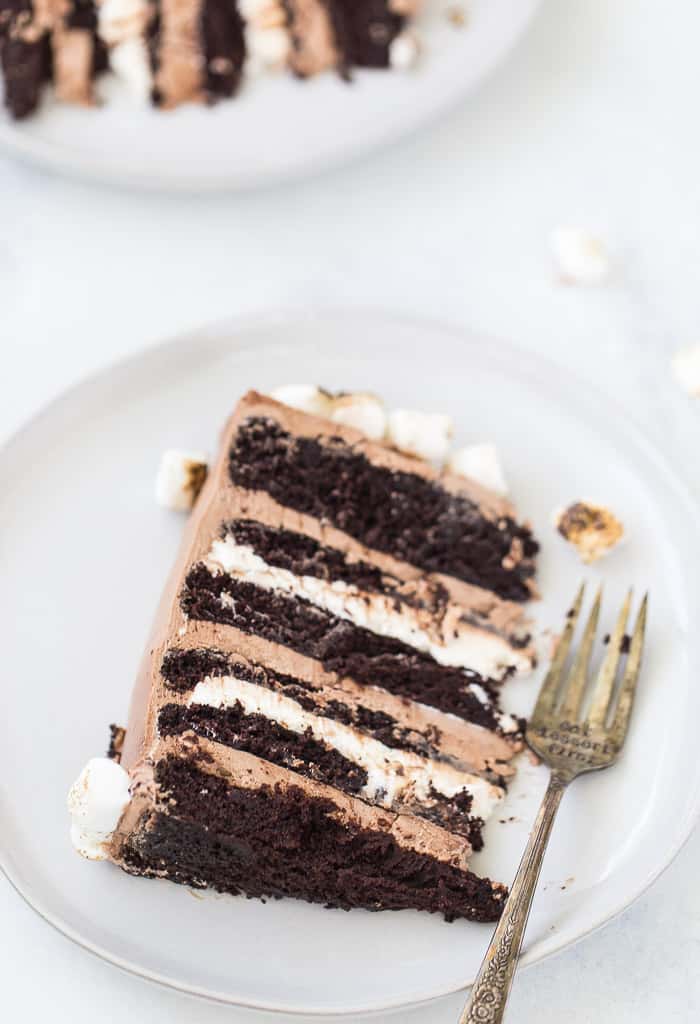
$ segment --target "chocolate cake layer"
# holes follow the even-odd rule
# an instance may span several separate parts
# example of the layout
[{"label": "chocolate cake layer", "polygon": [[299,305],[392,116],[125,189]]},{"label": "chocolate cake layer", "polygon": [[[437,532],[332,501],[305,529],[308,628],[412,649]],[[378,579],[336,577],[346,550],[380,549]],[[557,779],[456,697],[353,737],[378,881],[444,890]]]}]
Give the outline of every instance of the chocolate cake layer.
[{"label": "chocolate cake layer", "polygon": [[429,726],[422,732],[404,727],[390,714],[361,705],[352,705],[337,699],[321,701],[312,686],[303,680],[266,669],[261,666],[252,666],[216,650],[194,649],[170,649],[164,658],[161,671],[169,687],[179,693],[190,691],[204,678],[229,675],[282,693],[294,699],[305,709],[357,728],[390,748],[400,748],[431,758],[444,756],[440,750],[440,730],[434,726]]},{"label": "chocolate cake layer", "polygon": [[389,834],[353,827],[336,820],[336,806],[329,801],[311,799],[296,788],[240,790],[178,758],[168,758],[156,764],[156,782],[177,811],[177,819],[157,812],[148,827],[132,835],[122,853],[124,866],[137,873],[165,875],[174,881],[198,887],[209,886],[224,892],[254,896],[290,896],[345,909],[361,906],[371,910],[416,908],[441,913],[449,920],[459,917],[491,922],[499,917],[506,891],[483,878],[397,844]]},{"label": "chocolate cake layer", "polygon": [[[330,581],[341,581],[369,591],[389,594],[401,599],[398,589],[399,581],[393,580],[375,566],[367,562],[350,560],[340,550],[318,543],[314,538],[283,528],[276,528],[251,519],[237,519],[224,524],[221,531],[222,538],[231,537],[239,544],[248,546],[269,565],[282,568],[298,576],[307,575]],[[449,595],[442,587],[445,601]]]},{"label": "chocolate cake layer", "polygon": [[24,31],[31,23],[33,16],[32,0],[0,0],[0,60],[4,81],[4,106],[14,118],[21,119],[32,113],[37,107],[44,84],[50,80],[52,72],[52,57],[50,37],[45,31],[28,33]]},{"label": "chocolate cake layer", "polygon": [[240,85],[246,53],[243,19],[240,14],[236,0],[206,0],[202,13],[202,39],[205,69],[205,89],[208,99],[213,100],[232,96]]},{"label": "chocolate cake layer", "polygon": [[385,0],[327,0],[337,45],[346,68],[359,67],[385,68],[389,66],[389,46],[403,28],[406,19],[400,14],[394,12]]},{"label": "chocolate cake layer", "polygon": [[486,517],[477,505],[466,497],[446,490],[422,476],[374,464],[339,438],[322,442],[310,437],[293,436],[270,417],[253,416],[241,423],[231,446],[229,469],[232,481],[240,487],[267,492],[278,501],[308,515],[327,520],[365,544],[431,572],[444,573],[494,591],[500,598],[523,601],[532,596],[528,581],[534,572],[532,560],[539,548],[529,529],[506,517],[494,521]]},{"label": "chocolate cake layer", "polygon": [[285,728],[261,714],[246,714],[241,703],[230,707],[218,708],[202,705],[185,706],[176,704],[165,705],[158,714],[158,728],[162,736],[180,735],[189,731],[236,749],[242,750],[303,775],[339,788],[348,793],[357,794],[367,783],[367,772],[334,750],[315,740],[308,732],[298,733]]},{"label": "chocolate cake layer", "polygon": [[499,728],[492,706],[483,702],[469,687],[471,682],[478,684],[492,700],[496,698],[493,683],[475,674],[440,665],[431,658],[398,641],[377,635],[322,611],[302,599],[290,599],[223,574],[215,574],[201,563],[188,573],[181,597],[183,611],[191,618],[232,625],[247,633],[253,633],[319,660],[327,670],[449,712],[491,729]]}]

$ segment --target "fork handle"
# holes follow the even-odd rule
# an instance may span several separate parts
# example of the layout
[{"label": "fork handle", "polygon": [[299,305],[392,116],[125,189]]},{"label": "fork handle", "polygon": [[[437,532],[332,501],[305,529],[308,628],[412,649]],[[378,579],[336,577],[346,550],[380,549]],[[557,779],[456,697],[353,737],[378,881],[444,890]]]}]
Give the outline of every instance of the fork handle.
[{"label": "fork handle", "polygon": [[499,1024],[503,1018],[535,890],[555,816],[569,780],[557,774],[552,774],[509,895],[465,1007],[458,1024]]}]

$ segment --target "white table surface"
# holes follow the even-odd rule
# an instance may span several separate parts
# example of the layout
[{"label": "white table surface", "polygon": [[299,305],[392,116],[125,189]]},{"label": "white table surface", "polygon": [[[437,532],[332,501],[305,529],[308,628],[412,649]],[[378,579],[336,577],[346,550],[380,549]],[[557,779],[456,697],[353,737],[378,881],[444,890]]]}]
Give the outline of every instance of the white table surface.
[{"label": "white table surface", "polygon": [[[5,437],[50,397],[84,374],[178,331],[224,315],[281,306],[361,304],[424,314],[476,326],[572,366],[618,397],[649,428],[699,492],[700,405],[683,396],[669,377],[669,355],[679,345],[700,340],[700,149],[697,127],[699,9],[691,4],[666,6],[646,0],[545,0],[540,17],[508,63],[473,97],[430,130],[368,160],[306,183],[257,194],[186,199],[144,195],[82,186],[0,158],[0,437]],[[579,945],[517,977],[509,1019],[524,1024],[558,1021],[627,1024],[656,1020],[681,1024],[700,1018],[700,834],[696,834],[663,878],[623,916]],[[0,879],[0,974],[4,1020],[70,1022],[126,1020],[219,1022],[252,1019],[250,1014],[200,1003],[153,987],[101,964],[54,933]],[[594,289],[568,288],[554,283],[547,241],[553,227],[573,220],[607,237],[616,267],[609,285]],[[461,999],[451,998],[401,1015],[415,1024],[455,1021]]]}]

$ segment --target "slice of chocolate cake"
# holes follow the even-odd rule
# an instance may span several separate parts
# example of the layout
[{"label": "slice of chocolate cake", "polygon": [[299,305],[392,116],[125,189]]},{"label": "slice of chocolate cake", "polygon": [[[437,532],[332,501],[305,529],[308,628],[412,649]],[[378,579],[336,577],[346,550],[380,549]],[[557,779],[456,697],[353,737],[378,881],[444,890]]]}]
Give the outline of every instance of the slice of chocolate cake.
[{"label": "slice of chocolate cake", "polygon": [[[501,801],[522,740],[520,722],[500,709],[499,685],[510,673],[528,670],[534,661],[520,603],[530,595],[537,545],[508,502],[464,477],[444,473],[353,428],[251,392],[243,398],[224,433],[220,455],[199,496],[142,665],[118,761],[91,760],[70,793],[74,844],[87,857],[111,860],[130,872],[251,896],[293,896],[334,906],[379,909],[418,908],[483,921],[498,917],[504,888],[470,872],[469,855],[483,846],[482,825]],[[341,419],[363,418],[343,400]]]},{"label": "slice of chocolate cake", "polygon": [[416,42],[404,33],[399,62],[392,61],[392,46],[417,8],[417,0],[0,0],[0,65],[3,74],[5,106],[15,119],[30,115],[38,105],[44,85],[52,82],[57,99],[89,106],[94,102],[94,78],[107,68],[121,78],[136,97],[167,109],[188,102],[211,102],[235,95],[244,77],[285,67],[299,77],[309,77],[327,69],[337,69],[347,78],[353,67],[389,68],[394,62],[403,67]]}]

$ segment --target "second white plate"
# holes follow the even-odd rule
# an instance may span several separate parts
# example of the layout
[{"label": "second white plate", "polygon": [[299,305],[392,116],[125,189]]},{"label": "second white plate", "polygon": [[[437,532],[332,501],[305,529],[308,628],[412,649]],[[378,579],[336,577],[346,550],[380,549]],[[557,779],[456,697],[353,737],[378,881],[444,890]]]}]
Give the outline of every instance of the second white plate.
[{"label": "second white plate", "polygon": [[[696,731],[700,710],[698,637],[688,626],[700,620],[697,510],[663,461],[616,409],[571,376],[539,360],[475,335],[372,315],[339,314],[220,325],[183,338],[90,379],[49,407],[0,453],[0,613],[3,630],[3,713],[0,749],[0,862],[17,889],[50,923],[101,957],[152,980],[223,1001],[286,1011],[352,1014],[425,1000],[460,988],[473,980],[491,932],[487,926],[445,923],[427,915],[330,911],[289,900],[267,903],[194,893],[166,882],[131,878],[109,865],[85,863],[70,848],[65,800],[67,788],[88,757],[105,750],[108,722],[124,722],[131,685],[157,601],[181,534],[183,519],[156,507],[152,495],[155,468],[163,447],[212,448],[222,422],[243,390],[317,380],[332,388],[372,388],[390,403],[447,411],[456,419],[459,441],[490,439],[498,443],[519,509],[531,518],[543,546],[539,577],[544,599],[534,609],[540,624],[557,628],[580,577],[606,580],[604,632],[627,584],[652,593],[648,649],[629,746],[616,769],[578,781],[563,803],[527,934],[523,960],[532,963],[579,938],[628,905],[672,859],[698,816],[699,774]],[[613,507],[627,526],[628,542],[597,570],[584,572],[550,525],[551,508],[576,497],[598,497]],[[545,782],[545,771],[525,761],[501,816],[488,825],[487,851],[476,860],[476,869],[507,881],[514,873]],[[529,707],[538,679],[507,684],[508,704],[518,711]]]},{"label": "second white plate", "polygon": [[458,29],[448,22],[443,0],[427,0],[420,26],[425,51],[421,66],[411,73],[357,72],[350,87],[331,73],[303,83],[289,75],[273,75],[247,82],[237,98],[210,108],[191,104],[166,113],[135,102],[119,84],[106,78],[98,85],[108,103],[86,110],[46,99],[37,115],[16,124],[0,112],[0,142],[10,151],[60,171],[106,182],[168,190],[181,189],[194,191],[256,187],[291,179],[335,165],[396,139],[435,118],[444,108],[474,87],[509,50],[528,23],[541,0],[470,0],[467,25]]}]

